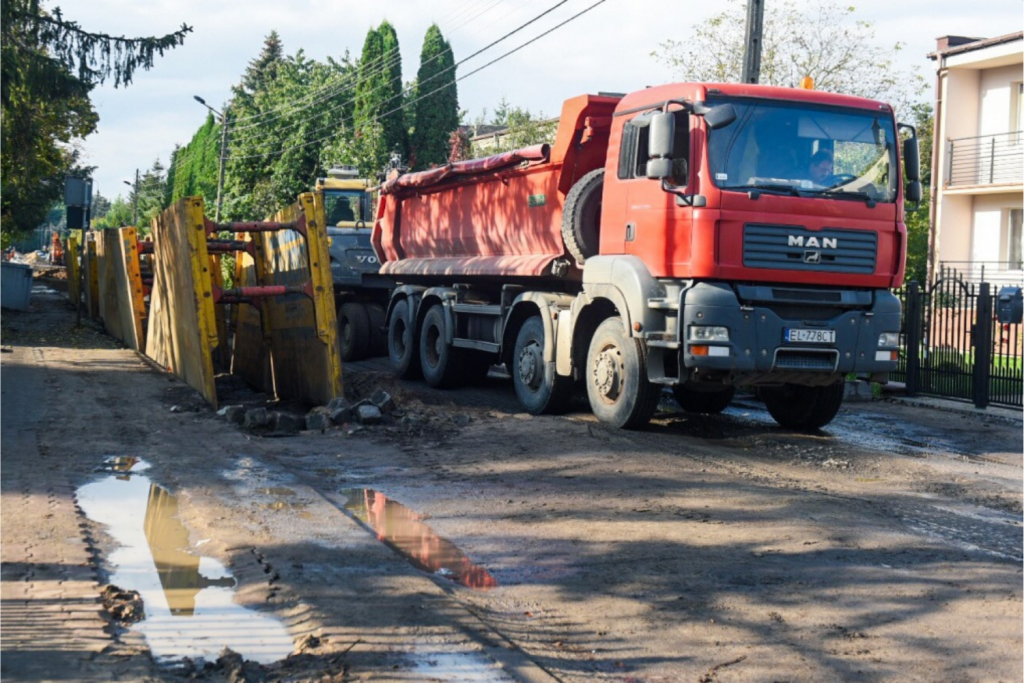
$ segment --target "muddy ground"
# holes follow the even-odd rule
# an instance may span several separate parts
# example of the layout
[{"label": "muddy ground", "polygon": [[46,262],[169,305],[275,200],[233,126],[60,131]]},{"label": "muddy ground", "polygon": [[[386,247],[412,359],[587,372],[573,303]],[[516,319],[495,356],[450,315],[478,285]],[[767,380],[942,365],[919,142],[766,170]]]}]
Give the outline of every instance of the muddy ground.
[{"label": "muddy ground", "polygon": [[[193,391],[76,317],[60,295],[35,293],[31,312],[2,315],[2,608],[0,672],[5,680],[827,681],[1020,681],[1022,677],[1022,431],[1019,413],[929,408],[892,401],[847,404],[827,430],[805,435],[777,428],[757,401],[743,396],[721,416],[682,415],[667,398],[650,428],[637,433],[608,429],[583,410],[563,417],[532,417],[519,410],[509,381],[493,375],[484,386],[443,393],[392,379],[379,359],[348,365],[344,382],[356,399],[382,387],[392,393],[399,411],[377,426],[350,425],[291,436],[249,432],[220,418]],[[195,637],[209,646],[249,639],[257,654],[265,616],[283,623],[293,655],[275,663],[169,658],[147,645],[163,633],[214,621]],[[152,605],[107,588],[126,555],[114,526],[131,521],[144,526],[159,580]],[[258,621],[216,610],[199,619],[204,596],[229,591]],[[86,517],[99,484],[110,485],[110,523]],[[237,384],[221,380],[225,403],[258,400]],[[412,545],[373,526],[379,520],[408,525]],[[137,513],[123,485],[149,491],[149,506]],[[152,540],[159,525],[184,538],[168,550]],[[160,623],[155,602],[190,606]],[[142,460],[133,474],[123,463],[115,455]],[[419,558],[419,569],[394,548]]]}]

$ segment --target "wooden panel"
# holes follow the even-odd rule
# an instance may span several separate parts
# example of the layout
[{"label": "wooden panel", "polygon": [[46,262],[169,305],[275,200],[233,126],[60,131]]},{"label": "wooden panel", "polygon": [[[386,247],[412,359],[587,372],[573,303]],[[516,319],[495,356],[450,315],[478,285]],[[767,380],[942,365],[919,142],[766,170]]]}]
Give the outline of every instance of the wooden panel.
[{"label": "wooden panel", "polygon": [[342,368],[336,326],[333,291],[322,202],[317,195],[309,193],[300,196],[297,203],[274,216],[273,221],[287,222],[305,214],[310,244],[297,232],[289,230],[261,235],[266,261],[265,285],[302,285],[312,278],[314,289],[314,301],[298,293],[266,300],[270,322],[272,358],[276,390],[280,398],[323,404],[342,394]]},{"label": "wooden panel", "polygon": [[96,231],[90,231],[86,234],[82,265],[85,270],[84,279],[85,286],[84,290],[87,314],[92,319],[100,318],[99,305],[99,271],[95,239]]},{"label": "wooden panel", "polygon": [[197,390],[216,408],[218,404],[214,379],[212,353],[217,344],[217,338],[202,198],[192,197],[183,199],[164,211],[153,223],[154,255],[154,275],[148,329],[146,354]]},{"label": "wooden panel", "polygon": [[[234,317],[235,318],[232,359],[232,374],[239,377],[254,389],[275,396],[275,392],[271,360],[269,320],[264,324],[264,319],[256,305],[240,304],[235,307]],[[257,272],[257,265],[262,272],[263,259],[255,260],[247,253],[239,252],[236,257],[235,286],[257,286],[262,279]],[[254,245],[262,245],[262,239],[257,239]]]},{"label": "wooden panel", "polygon": [[97,254],[100,316],[108,333],[125,343],[130,348],[141,351],[144,347],[144,323],[145,313],[141,277],[139,266],[136,228],[114,228],[98,231],[96,235],[96,250]]}]

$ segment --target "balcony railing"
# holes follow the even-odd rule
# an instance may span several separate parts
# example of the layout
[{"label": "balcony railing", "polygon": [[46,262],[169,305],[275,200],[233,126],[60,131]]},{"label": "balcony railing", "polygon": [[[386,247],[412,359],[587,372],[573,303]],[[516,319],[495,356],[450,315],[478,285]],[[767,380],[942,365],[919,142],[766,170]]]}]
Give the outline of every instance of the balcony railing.
[{"label": "balcony railing", "polygon": [[1011,132],[975,137],[954,139],[949,141],[949,169],[947,179],[947,187],[990,185],[1003,184],[1020,184],[1024,179],[1022,164],[1024,160],[1024,131]]}]

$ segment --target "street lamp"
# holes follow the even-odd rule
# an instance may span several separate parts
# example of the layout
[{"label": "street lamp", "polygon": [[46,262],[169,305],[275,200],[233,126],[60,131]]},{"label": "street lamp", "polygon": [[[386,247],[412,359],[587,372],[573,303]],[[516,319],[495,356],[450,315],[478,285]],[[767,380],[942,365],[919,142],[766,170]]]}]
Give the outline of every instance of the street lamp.
[{"label": "street lamp", "polygon": [[133,226],[138,227],[138,214],[139,182],[139,170],[136,168],[135,180],[134,185],[130,182],[126,180],[122,181],[128,186],[133,188]]},{"label": "street lamp", "polygon": [[194,96],[194,99],[215,114],[220,120],[222,128],[222,132],[219,167],[219,174],[215,215],[215,222],[219,223],[220,219],[222,203],[222,195],[224,180],[225,164],[227,144],[227,133],[228,125],[226,113],[221,113],[206,103],[204,99],[198,96]]}]

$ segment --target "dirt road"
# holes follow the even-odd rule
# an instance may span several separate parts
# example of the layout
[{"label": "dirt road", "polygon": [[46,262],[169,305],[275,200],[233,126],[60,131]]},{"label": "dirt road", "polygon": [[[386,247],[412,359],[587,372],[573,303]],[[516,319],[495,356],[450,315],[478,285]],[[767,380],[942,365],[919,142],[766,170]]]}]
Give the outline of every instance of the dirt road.
[{"label": "dirt road", "polygon": [[[1022,677],[1022,432],[1020,420],[883,402],[848,404],[828,429],[810,436],[779,429],[752,398],[742,399],[718,417],[684,415],[667,398],[651,427],[643,432],[611,431],[583,411],[562,417],[531,417],[519,411],[509,382],[492,377],[486,386],[445,393],[393,381],[377,361],[348,365],[344,382],[355,396],[383,387],[392,393],[399,411],[380,426],[347,426],[278,439],[251,433],[220,418],[193,392],[89,326],[74,328],[74,315],[59,297],[35,295],[35,312],[3,314],[2,397],[2,674],[5,680],[212,680],[1019,681]],[[132,626],[114,623],[98,600],[103,585],[136,581],[147,619]],[[227,644],[253,662],[227,658],[203,668]],[[253,398],[231,383],[222,385],[228,401]]]}]

